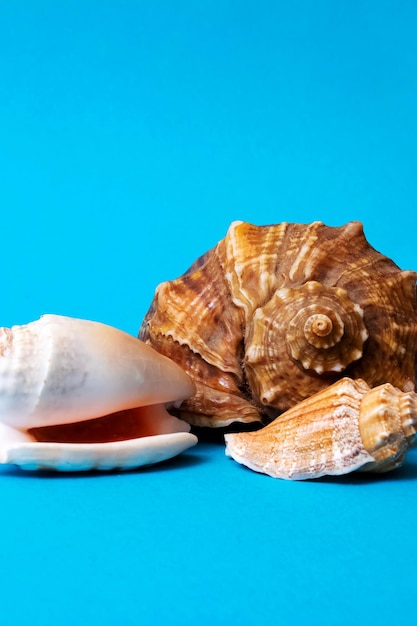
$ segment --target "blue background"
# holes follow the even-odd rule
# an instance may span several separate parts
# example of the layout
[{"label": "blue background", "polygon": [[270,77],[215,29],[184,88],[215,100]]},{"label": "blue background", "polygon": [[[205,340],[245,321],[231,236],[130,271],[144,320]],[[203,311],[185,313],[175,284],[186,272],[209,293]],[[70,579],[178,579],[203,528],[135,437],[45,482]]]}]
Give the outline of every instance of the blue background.
[{"label": "blue background", "polygon": [[[353,219],[363,221],[369,242],[405,269],[416,269],[417,5],[411,0],[228,1],[0,1],[0,185],[2,294],[0,323],[5,326],[32,321],[47,312],[96,319],[136,334],[158,283],[177,276],[224,235],[231,220],[240,219],[258,224],[320,220],[335,227]],[[321,625],[414,623],[417,594],[415,539],[417,456],[411,452],[404,469],[380,478],[359,476],[299,483],[275,480],[250,472],[225,457],[222,444],[207,441],[174,460],[149,469],[123,474],[69,476],[27,475],[10,468],[1,469],[0,622],[17,625],[122,624],[300,624]]]}]

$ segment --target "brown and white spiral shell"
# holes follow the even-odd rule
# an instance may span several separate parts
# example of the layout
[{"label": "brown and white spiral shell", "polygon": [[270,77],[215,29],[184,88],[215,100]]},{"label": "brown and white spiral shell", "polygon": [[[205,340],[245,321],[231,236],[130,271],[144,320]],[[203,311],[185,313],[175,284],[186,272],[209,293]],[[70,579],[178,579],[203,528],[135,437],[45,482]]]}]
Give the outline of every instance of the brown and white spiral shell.
[{"label": "brown and white spiral shell", "polygon": [[143,322],[139,336],[159,351],[177,362],[195,382],[198,393],[182,404],[180,415],[190,423],[202,426],[226,426],[234,422],[267,421],[344,376],[363,379],[372,387],[387,382],[404,391],[414,390],[416,377],[417,331],[416,272],[402,270],[391,260],[378,252],[368,243],[359,222],[352,222],[340,227],[329,227],[318,221],[307,225],[286,223],[267,226],[256,226],[243,222],[233,222],[223,240],[194,263],[182,277],[158,285],[153,302]]}]

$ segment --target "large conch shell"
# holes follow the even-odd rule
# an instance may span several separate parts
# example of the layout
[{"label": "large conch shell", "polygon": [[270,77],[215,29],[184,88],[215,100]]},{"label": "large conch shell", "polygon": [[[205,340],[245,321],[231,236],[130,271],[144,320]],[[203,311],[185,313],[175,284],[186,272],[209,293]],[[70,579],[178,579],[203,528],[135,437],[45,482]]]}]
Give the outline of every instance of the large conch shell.
[{"label": "large conch shell", "polygon": [[160,284],[138,336],[181,365],[196,383],[197,393],[181,405],[178,415],[195,425],[224,427],[234,422],[266,422],[344,376],[364,379],[371,387],[388,382],[404,391],[414,390],[416,375],[417,331],[416,272],[401,271],[395,263],[375,250],[367,241],[360,222],[351,222],[337,229],[316,221],[308,225],[284,223],[260,227],[242,222],[233,222],[223,240],[198,260],[180,278]]},{"label": "large conch shell", "polygon": [[388,383],[371,389],[363,380],[343,378],[326,389],[305,400],[278,417],[271,423],[258,431],[242,433],[230,433],[226,435],[226,454],[253,470],[278,478],[298,480],[316,478],[326,475],[341,475],[357,470],[383,472],[402,466],[406,452],[416,443],[417,423],[417,394],[413,392],[402,392]]},{"label": "large conch shell", "polygon": [[194,385],[180,367],[134,337],[112,327],[96,322],[54,315],[44,315],[39,320],[26,325],[0,329],[0,463],[16,464],[24,469],[53,469],[65,471],[127,469],[161,461],[176,455],[197,442],[188,424],[169,414],[165,408],[166,403],[178,403],[194,393]]}]

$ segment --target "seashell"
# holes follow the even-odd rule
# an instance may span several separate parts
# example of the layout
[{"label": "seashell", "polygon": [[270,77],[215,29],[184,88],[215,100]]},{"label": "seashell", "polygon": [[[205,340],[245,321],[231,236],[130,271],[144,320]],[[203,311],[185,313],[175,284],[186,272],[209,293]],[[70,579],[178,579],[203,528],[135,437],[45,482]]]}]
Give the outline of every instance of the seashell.
[{"label": "seashell", "polygon": [[259,227],[243,222],[233,222],[223,240],[194,263],[182,277],[158,285],[153,302],[142,324],[139,337],[180,365],[196,383],[196,394],[184,402],[177,414],[191,423],[201,426],[227,426],[233,422],[266,422],[344,376],[364,379],[371,387],[388,382],[404,391],[414,391],[416,376],[417,333],[416,272],[401,271],[395,263],[375,250],[367,241],[360,222],[352,222],[340,227],[329,227],[318,221],[308,225],[284,223]]},{"label": "seashell", "polygon": [[0,463],[16,464],[24,469],[88,470],[127,469],[164,460],[176,455],[196,443],[197,439],[190,431],[189,425],[168,413],[164,404],[181,401],[194,393],[194,385],[180,367],[134,337],[112,327],[96,322],[54,315],[44,315],[39,320],[26,325],[0,329]]},{"label": "seashell", "polygon": [[356,470],[384,472],[400,466],[409,448],[416,444],[417,422],[417,394],[413,392],[402,392],[388,383],[371,389],[363,380],[353,380],[347,377],[338,381],[326,389],[305,400],[278,417],[271,423],[258,431],[225,435],[226,443],[226,454],[251,469],[276,478],[299,480],[316,478],[326,475],[342,475]]}]

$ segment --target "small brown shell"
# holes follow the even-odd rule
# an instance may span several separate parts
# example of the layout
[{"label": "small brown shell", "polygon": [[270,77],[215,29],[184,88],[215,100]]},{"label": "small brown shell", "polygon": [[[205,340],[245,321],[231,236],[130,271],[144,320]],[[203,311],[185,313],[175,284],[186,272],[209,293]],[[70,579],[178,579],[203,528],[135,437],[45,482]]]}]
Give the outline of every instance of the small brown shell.
[{"label": "small brown shell", "polygon": [[387,383],[372,389],[362,380],[343,378],[326,389],[305,400],[280,416],[267,426],[257,432],[229,434],[225,436],[227,446],[226,453],[237,461],[254,470],[278,478],[298,480],[316,478],[326,475],[341,475],[357,470],[383,472],[400,466],[409,448],[415,444],[417,424],[417,394],[413,392],[404,393]]},{"label": "small brown shell", "polygon": [[364,379],[371,387],[388,382],[404,391],[414,390],[416,375],[417,331],[416,274],[411,271],[401,271],[395,263],[375,250],[367,241],[360,222],[352,222],[338,228],[315,222],[309,225],[284,223],[260,227],[242,222],[233,222],[223,240],[194,263],[182,277],[159,285],[150,309],[143,322],[139,337],[181,365],[196,383],[197,394],[181,406],[181,417],[194,424],[202,426],[226,426],[233,422],[267,421],[344,376]]}]

